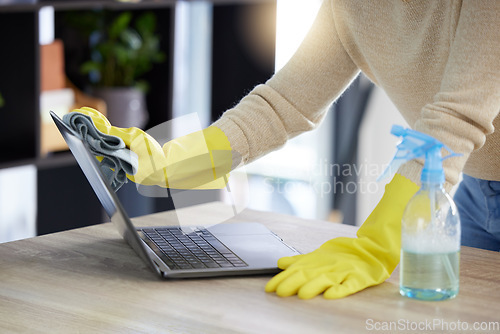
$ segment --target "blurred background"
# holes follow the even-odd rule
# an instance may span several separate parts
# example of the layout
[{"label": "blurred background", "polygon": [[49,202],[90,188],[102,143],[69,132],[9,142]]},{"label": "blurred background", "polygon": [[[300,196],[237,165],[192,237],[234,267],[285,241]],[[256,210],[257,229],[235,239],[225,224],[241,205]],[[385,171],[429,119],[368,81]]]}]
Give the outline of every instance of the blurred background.
[{"label": "blurred background", "polygon": [[[10,0],[0,2],[0,40],[3,46],[0,56],[0,111],[3,117],[0,128],[0,243],[108,221],[97,199],[47,115],[51,109],[62,115],[76,106],[89,105],[103,111],[114,125],[139,127],[151,131],[160,124],[177,119],[190,120],[174,128],[174,134],[181,135],[193,126],[193,113],[199,129],[207,126],[235,104],[256,85],[264,82],[284,65],[293,54],[310,27],[322,0],[290,0],[138,1],[61,1]],[[379,200],[386,182],[375,181],[392,157],[397,140],[388,133],[392,124],[406,125],[385,94],[361,75],[329,110],[326,118],[319,127],[288,142],[286,146],[234,172],[230,191],[200,191],[147,197],[130,182],[117,192],[131,217],[217,200],[239,203],[237,207],[271,211],[353,225],[361,224]]]}]

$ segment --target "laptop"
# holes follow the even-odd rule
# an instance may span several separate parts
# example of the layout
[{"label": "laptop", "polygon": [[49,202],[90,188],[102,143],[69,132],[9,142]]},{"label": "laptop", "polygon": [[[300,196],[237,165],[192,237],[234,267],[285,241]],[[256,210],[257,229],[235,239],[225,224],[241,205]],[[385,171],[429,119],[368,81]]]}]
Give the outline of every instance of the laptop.
[{"label": "laptop", "polygon": [[163,278],[189,278],[265,274],[275,274],[281,270],[277,267],[278,259],[285,256],[292,256],[300,254],[297,250],[283,242],[281,238],[260,223],[251,222],[231,223],[222,223],[211,226],[204,226],[202,221],[198,226],[172,226],[136,228],[131,221],[115,193],[104,176],[95,157],[90,151],[86,142],[54,113],[50,111],[51,116],[109,217],[121,236],[138,255],[155,273]]}]

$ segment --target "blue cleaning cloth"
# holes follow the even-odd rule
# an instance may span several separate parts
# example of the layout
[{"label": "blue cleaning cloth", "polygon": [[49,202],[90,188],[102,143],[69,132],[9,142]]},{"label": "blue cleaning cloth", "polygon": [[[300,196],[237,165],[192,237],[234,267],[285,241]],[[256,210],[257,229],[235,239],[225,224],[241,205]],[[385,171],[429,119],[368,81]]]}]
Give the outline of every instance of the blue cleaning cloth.
[{"label": "blue cleaning cloth", "polygon": [[87,142],[91,152],[97,156],[103,157],[100,163],[100,168],[115,192],[121,188],[128,180],[125,174],[133,175],[137,172],[138,166],[138,158],[137,154],[127,148],[123,140],[119,137],[110,135],[103,133],[97,129],[91,117],[82,113],[76,112],[72,112],[63,116],[63,121],[68,125]]}]

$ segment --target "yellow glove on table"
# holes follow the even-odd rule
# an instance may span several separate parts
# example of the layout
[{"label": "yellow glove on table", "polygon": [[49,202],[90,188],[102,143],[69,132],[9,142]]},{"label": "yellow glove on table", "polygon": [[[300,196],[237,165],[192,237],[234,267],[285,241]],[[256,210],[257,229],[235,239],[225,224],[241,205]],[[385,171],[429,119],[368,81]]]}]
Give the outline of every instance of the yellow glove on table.
[{"label": "yellow glove on table", "polygon": [[156,185],[167,188],[186,189],[217,189],[225,187],[227,180],[227,175],[231,169],[233,156],[229,142],[223,131],[216,127],[211,126],[203,130],[186,135],[168,142],[163,147],[152,137],[137,127],[125,128],[115,127],[100,113],[95,109],[84,107],[73,111],[82,113],[91,117],[97,129],[103,133],[119,137],[124,141],[127,147],[138,155],[138,170],[136,174],[126,176],[133,182],[145,185]]},{"label": "yellow glove on table", "polygon": [[418,186],[408,179],[400,175],[396,174],[390,183],[386,186],[384,195],[374,210],[357,232],[357,238],[339,237],[326,242],[318,249],[310,253],[291,257],[281,258],[278,262],[278,267],[285,270],[269,280],[266,286],[266,292],[275,292],[280,296],[284,297],[296,294],[303,299],[310,299],[324,292],[324,297],[330,299],[341,298],[359,291],[367,287],[382,283],[389,277],[399,262],[401,242],[401,219],[407,203],[418,190]]}]

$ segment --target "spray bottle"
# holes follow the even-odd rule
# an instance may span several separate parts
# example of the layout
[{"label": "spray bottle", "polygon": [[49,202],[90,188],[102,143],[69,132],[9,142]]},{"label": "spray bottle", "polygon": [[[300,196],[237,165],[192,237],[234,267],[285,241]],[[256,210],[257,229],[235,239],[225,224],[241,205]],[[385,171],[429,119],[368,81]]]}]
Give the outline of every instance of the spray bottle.
[{"label": "spray bottle", "polygon": [[[395,125],[392,129],[391,133],[402,138],[401,143],[397,145],[397,151],[391,163],[382,176],[397,170],[403,163],[413,159],[424,157],[425,161],[421,176],[421,188],[410,200],[405,209],[402,219],[400,277],[400,294],[407,297],[424,300],[443,300],[455,297],[459,292],[460,222],[457,209],[452,199],[445,191],[443,187],[445,179],[442,163],[444,159],[458,155],[436,139],[423,133]],[[450,154],[442,159],[441,152],[442,148],[446,149]]]}]

